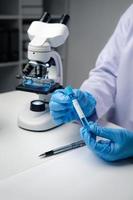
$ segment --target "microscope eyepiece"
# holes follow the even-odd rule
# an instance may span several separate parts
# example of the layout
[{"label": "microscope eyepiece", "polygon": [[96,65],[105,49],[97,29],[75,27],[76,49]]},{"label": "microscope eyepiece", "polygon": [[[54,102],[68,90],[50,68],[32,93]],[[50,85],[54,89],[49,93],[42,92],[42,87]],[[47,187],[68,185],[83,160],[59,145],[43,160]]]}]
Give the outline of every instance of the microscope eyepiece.
[{"label": "microscope eyepiece", "polygon": [[44,12],[44,13],[41,18],[40,21],[44,22],[48,22],[49,21],[51,16],[50,15],[48,12]]},{"label": "microscope eyepiece", "polygon": [[70,18],[70,16],[68,14],[64,15],[64,13],[61,17],[60,22],[61,23],[66,25],[68,22]]},{"label": "microscope eyepiece", "polygon": [[45,12],[44,13],[40,19],[41,22],[53,23],[58,22],[56,23],[61,23],[66,25],[68,22],[70,17],[67,13],[66,15],[64,14],[59,18],[56,19],[56,20],[49,14],[51,13]]}]

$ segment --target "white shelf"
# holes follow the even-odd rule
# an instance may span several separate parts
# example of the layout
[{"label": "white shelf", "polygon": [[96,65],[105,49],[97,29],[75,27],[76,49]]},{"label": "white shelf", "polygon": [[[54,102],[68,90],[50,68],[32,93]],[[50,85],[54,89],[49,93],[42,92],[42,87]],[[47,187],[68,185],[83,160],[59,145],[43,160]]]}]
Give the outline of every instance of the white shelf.
[{"label": "white shelf", "polygon": [[12,62],[6,62],[0,63],[0,68],[4,67],[8,67],[13,66],[11,67],[19,65],[19,61],[14,61]]},{"label": "white shelf", "polygon": [[15,20],[20,18],[20,16],[18,15],[0,15],[0,20]]},{"label": "white shelf", "polygon": [[24,20],[31,20],[29,19],[33,20],[37,20],[36,19],[38,20],[41,16],[34,16],[30,15],[32,16],[22,16],[21,19]]}]

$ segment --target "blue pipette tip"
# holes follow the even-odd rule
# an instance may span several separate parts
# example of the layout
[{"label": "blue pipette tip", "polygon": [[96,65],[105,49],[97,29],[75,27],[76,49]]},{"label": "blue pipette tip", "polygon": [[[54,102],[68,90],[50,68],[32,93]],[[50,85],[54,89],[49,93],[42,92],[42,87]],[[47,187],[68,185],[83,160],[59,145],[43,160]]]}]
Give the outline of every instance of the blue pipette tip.
[{"label": "blue pipette tip", "polygon": [[71,95],[75,94],[74,93],[72,87],[70,85],[66,87],[65,90],[68,96]]}]

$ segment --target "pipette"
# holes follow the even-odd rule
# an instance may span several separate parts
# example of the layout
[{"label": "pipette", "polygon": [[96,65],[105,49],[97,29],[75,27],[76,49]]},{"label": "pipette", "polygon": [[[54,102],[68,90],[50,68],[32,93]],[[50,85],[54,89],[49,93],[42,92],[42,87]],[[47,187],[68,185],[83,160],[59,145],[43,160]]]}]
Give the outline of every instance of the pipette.
[{"label": "pipette", "polygon": [[90,127],[88,125],[88,121],[82,109],[81,108],[81,107],[76,97],[74,92],[73,91],[72,87],[71,86],[67,86],[65,89],[66,94],[68,95],[72,102],[74,108],[80,120],[83,127],[88,127],[86,128]]}]

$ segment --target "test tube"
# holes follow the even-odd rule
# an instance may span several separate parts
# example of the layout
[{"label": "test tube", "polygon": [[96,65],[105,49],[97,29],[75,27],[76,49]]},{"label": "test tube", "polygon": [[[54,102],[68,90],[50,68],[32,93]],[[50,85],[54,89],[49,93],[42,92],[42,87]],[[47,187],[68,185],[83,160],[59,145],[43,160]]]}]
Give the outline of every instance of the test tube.
[{"label": "test tube", "polygon": [[67,86],[65,89],[66,94],[68,95],[72,102],[74,108],[80,120],[83,127],[88,127],[88,121],[79,103],[71,86]]}]

